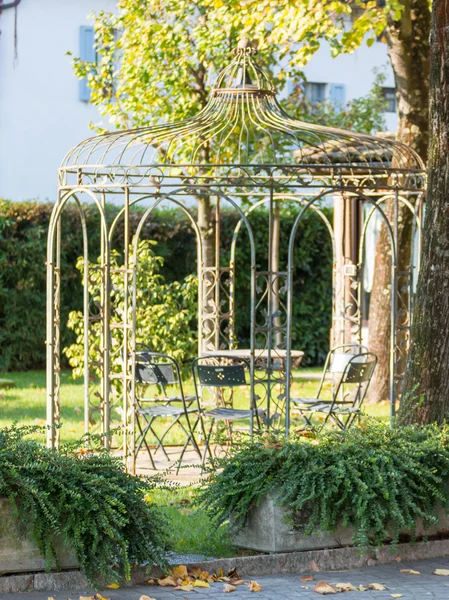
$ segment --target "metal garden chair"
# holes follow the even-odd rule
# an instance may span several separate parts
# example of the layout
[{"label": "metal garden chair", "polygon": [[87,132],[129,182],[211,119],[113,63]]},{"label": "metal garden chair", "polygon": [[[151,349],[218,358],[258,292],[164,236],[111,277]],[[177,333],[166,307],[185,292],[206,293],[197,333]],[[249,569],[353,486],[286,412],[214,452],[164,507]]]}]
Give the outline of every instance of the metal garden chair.
[{"label": "metal garden chair", "polygon": [[[205,443],[202,462],[205,463],[207,454],[212,458],[210,443],[214,425],[221,420],[231,425],[234,421],[243,420],[249,420],[249,432],[252,437],[254,426],[254,418],[258,418],[258,413],[251,392],[250,393],[249,409],[239,409],[228,406],[217,406],[217,401],[222,395],[224,388],[246,387],[250,390],[250,362],[240,357],[223,356],[218,354],[195,358],[192,362],[192,371],[195,391],[198,403],[198,408],[201,412],[203,432]],[[205,389],[212,389],[215,393],[212,398],[215,406],[207,409],[203,394]],[[206,434],[204,422],[206,418],[210,419],[210,427]],[[229,364],[222,364],[224,361]]]},{"label": "metal garden chair", "polygon": [[[361,410],[377,361],[377,356],[373,353],[369,352],[366,347],[358,344],[348,344],[339,346],[331,350],[327,357],[317,394],[314,398],[290,398],[291,404],[298,409],[308,426],[313,427],[312,420],[314,413],[325,414],[321,429],[331,420],[342,430],[349,428],[357,417],[361,414]],[[323,388],[328,379],[332,380],[331,400],[323,399]]]},{"label": "metal garden chair", "polygon": [[[184,434],[186,439],[179,457],[178,472],[188,445],[191,443],[201,459],[201,452],[195,439],[195,431],[200,421],[199,409],[194,404],[196,396],[185,396],[179,366],[176,360],[168,355],[154,352],[150,350],[136,352],[135,369],[136,397],[137,412],[136,419],[139,431],[139,435],[136,441],[136,454],[145,446],[153,468],[156,469],[152,451],[146,437],[151,434],[156,441],[155,454],[160,447],[168,461],[170,458],[164,446],[164,440],[168,434],[175,426],[179,425]],[[155,428],[156,421],[169,418],[171,423],[159,435]]]}]

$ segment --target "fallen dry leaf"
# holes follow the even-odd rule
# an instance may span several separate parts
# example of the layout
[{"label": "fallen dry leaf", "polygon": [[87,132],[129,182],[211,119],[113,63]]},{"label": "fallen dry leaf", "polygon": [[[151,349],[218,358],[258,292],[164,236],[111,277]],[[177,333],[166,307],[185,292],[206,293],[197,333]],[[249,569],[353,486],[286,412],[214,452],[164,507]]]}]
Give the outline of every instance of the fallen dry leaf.
[{"label": "fallen dry leaf", "polygon": [[192,567],[189,572],[190,577],[199,578],[201,574],[201,568],[199,567]]},{"label": "fallen dry leaf", "polygon": [[240,579],[235,580],[233,579],[229,581],[231,582],[230,583],[235,586],[242,585],[245,583],[244,580]]},{"label": "fallen dry leaf", "polygon": [[120,587],[121,586],[117,583],[113,583],[106,585],[106,588],[111,589],[119,589]]},{"label": "fallen dry leaf", "polygon": [[449,570],[445,569],[436,569],[433,573],[434,575],[443,576],[449,576]]},{"label": "fallen dry leaf", "polygon": [[188,578],[188,574],[186,566],[182,565],[181,565],[172,569],[172,574],[175,579],[179,579],[184,580]]},{"label": "fallen dry leaf", "polygon": [[319,594],[324,595],[329,594],[333,594],[337,593],[336,589],[329,584],[325,581],[318,581],[314,587],[314,591]]},{"label": "fallen dry leaf", "polygon": [[97,593],[95,597],[96,599],[97,600],[109,600],[111,599],[102,596],[101,594]]},{"label": "fallen dry leaf", "polygon": [[386,590],[386,587],[384,585],[377,583],[371,583],[367,585],[367,587],[368,589],[378,591],[382,591]]},{"label": "fallen dry leaf", "polygon": [[235,591],[238,589],[234,586],[229,584],[225,584],[223,590],[226,593],[230,593]]},{"label": "fallen dry leaf", "polygon": [[174,588],[174,590],[187,592],[194,591],[194,585],[191,583],[189,583],[185,585],[182,584]]},{"label": "fallen dry leaf", "polygon": [[404,596],[401,594],[391,594],[391,597],[394,598],[401,598]]},{"label": "fallen dry leaf", "polygon": [[95,596],[81,596],[80,595],[79,600],[95,600]]},{"label": "fallen dry leaf", "polygon": [[339,583],[335,584],[335,589],[339,592],[351,591],[355,591],[356,589],[357,588],[350,583],[348,582],[344,583]]},{"label": "fallen dry leaf", "polygon": [[302,582],[306,582],[313,581],[313,576],[309,575],[310,576],[305,576],[300,578],[301,583]]},{"label": "fallen dry leaf", "polygon": [[417,575],[419,575],[422,574],[418,571],[411,569],[401,569],[400,572],[406,574]]},{"label": "fallen dry leaf", "polygon": [[255,581],[250,581],[248,584],[249,591],[252,592],[258,592],[262,590],[262,586],[261,586]]},{"label": "fallen dry leaf", "polygon": [[199,579],[194,581],[193,586],[196,587],[209,588],[210,586],[210,584],[206,581],[204,581]]},{"label": "fallen dry leaf", "polygon": [[168,576],[160,580],[159,578],[157,581],[159,586],[165,587],[170,586],[175,587],[177,586],[177,582],[172,576]]},{"label": "fallen dry leaf", "polygon": [[227,574],[227,576],[231,579],[235,579],[240,580],[240,577],[238,573],[236,568],[232,568],[234,569],[229,570]]},{"label": "fallen dry leaf", "polygon": [[139,600],[155,600],[155,599],[150,597],[146,595],[142,595]]},{"label": "fallen dry leaf", "polygon": [[314,560],[311,560],[309,564],[309,566],[310,570],[316,572],[320,571],[320,570],[317,564]]},{"label": "fallen dry leaf", "polygon": [[368,587],[361,585],[356,588],[357,592],[358,591],[364,592],[368,590]]},{"label": "fallen dry leaf", "polygon": [[146,581],[147,585],[156,585],[157,583],[157,581],[155,579],[151,578],[150,579]]},{"label": "fallen dry leaf", "polygon": [[200,579],[204,581],[206,581],[208,580],[210,576],[208,572],[206,571],[204,571],[200,573],[199,578]]}]

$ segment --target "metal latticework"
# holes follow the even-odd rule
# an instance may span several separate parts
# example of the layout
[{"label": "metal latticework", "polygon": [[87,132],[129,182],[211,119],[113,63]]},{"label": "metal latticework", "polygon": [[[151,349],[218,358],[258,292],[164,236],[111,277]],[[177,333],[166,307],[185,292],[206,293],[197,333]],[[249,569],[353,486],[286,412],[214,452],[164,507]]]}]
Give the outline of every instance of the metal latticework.
[{"label": "metal latticework", "polygon": [[[334,252],[331,345],[361,340],[365,317],[363,284],[367,261],[367,240],[374,222],[379,220],[388,231],[391,254],[391,399],[392,413],[407,350],[411,313],[411,295],[416,259],[398,271],[398,216],[401,205],[411,212],[413,225],[412,241],[415,248],[411,257],[417,257],[420,240],[425,173],[421,160],[409,147],[386,138],[358,134],[301,122],[286,113],[277,100],[272,82],[255,60],[256,50],[246,41],[242,41],[229,65],[219,75],[206,107],[193,118],[179,122],[105,134],[86,140],[68,152],[59,170],[59,195],[50,224],[48,247],[48,444],[57,445],[57,427],[59,419],[59,368],[60,290],[59,231],[65,205],[70,201],[78,203],[84,234],[84,330],[85,426],[88,431],[93,409],[101,413],[101,432],[109,432],[118,413],[123,425],[123,450],[134,465],[135,413],[133,366],[136,347],[136,276],[138,243],[155,208],[168,202],[186,212],[197,237],[199,354],[237,350],[235,297],[238,272],[247,269],[251,299],[247,312],[250,333],[246,345],[252,372],[251,392],[254,402],[265,410],[267,425],[288,431],[290,416],[289,396],[293,369],[301,361],[301,341],[295,349],[292,340],[295,266],[294,249],[301,241],[297,232],[302,219],[312,212],[326,224]],[[88,199],[96,205],[101,221],[101,257],[96,272],[101,281],[101,293],[92,298],[89,292],[89,246],[81,201]],[[118,270],[123,280],[124,303],[119,315],[111,310],[111,247],[117,228],[124,230],[123,263]],[[208,201],[215,207],[215,227],[212,252],[205,250],[204,238],[192,205]],[[266,211],[268,243],[265,256],[256,256],[252,216],[259,210]],[[224,207],[238,216],[231,248],[223,248],[220,232],[220,210]],[[94,367],[101,372],[100,382],[94,381],[88,341],[93,322],[102,326],[96,343],[99,357]],[[288,237],[280,238],[280,208],[284,202],[294,207],[296,217]],[[236,250],[243,241],[250,246],[250,264],[239,265]],[[114,222],[108,223],[106,208],[109,202],[124,204]],[[144,205],[136,232],[130,229],[130,213]],[[287,264],[279,264],[279,243],[288,246]],[[322,206],[334,206],[333,221],[328,219]]]}]

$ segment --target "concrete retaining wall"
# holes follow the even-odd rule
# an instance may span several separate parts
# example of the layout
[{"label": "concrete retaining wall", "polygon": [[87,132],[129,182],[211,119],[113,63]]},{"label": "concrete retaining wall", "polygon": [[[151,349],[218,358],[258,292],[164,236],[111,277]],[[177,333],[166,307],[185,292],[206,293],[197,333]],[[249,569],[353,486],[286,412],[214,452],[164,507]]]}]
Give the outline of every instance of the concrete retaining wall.
[{"label": "concrete retaining wall", "polygon": [[[292,529],[286,522],[286,509],[277,505],[275,494],[270,493],[257,505],[250,510],[247,523],[244,528],[233,535],[233,544],[239,547],[265,552],[274,553],[339,548],[352,546],[353,527],[339,526],[334,533],[328,534],[320,532],[312,535],[305,535],[301,528]],[[439,524],[437,528],[425,529],[421,518],[417,524],[417,537],[430,536],[441,534],[449,537],[449,518],[444,509],[440,508],[435,512],[439,518]],[[404,530],[403,535],[412,534]]]},{"label": "concrete retaining wall", "polygon": [[[16,519],[13,513],[9,500],[0,497],[0,574],[13,573],[21,573],[43,571],[45,570],[45,561],[42,557],[36,544],[19,530]],[[55,547],[60,568],[69,569],[77,568],[79,564],[72,550],[63,544],[62,540],[55,538]]]}]

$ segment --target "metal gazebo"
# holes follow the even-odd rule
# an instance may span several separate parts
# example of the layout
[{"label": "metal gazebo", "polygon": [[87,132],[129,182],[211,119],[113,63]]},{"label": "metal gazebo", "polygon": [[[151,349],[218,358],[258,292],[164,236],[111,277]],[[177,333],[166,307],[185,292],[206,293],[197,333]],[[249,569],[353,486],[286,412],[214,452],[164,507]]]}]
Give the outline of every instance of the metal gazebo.
[{"label": "metal gazebo", "polygon": [[[250,264],[246,265],[250,279],[249,336],[247,351],[252,371],[252,393],[266,408],[269,416],[288,434],[290,423],[290,384],[293,370],[302,353],[292,347],[294,249],[301,241],[296,233],[303,217],[312,211],[327,225],[333,249],[333,283],[331,345],[362,341],[362,303],[366,240],[370,220],[377,217],[387,229],[391,248],[391,341],[390,350],[391,412],[403,371],[410,324],[414,265],[398,271],[398,214],[401,203],[413,213],[413,243],[419,245],[425,177],[422,161],[409,147],[391,140],[296,121],[280,107],[272,82],[255,60],[256,51],[246,39],[238,44],[232,62],[219,74],[207,105],[193,118],[173,123],[105,134],[88,139],[69,151],[59,170],[59,194],[49,225],[47,267],[47,402],[48,446],[57,447],[59,443],[60,399],[60,252],[61,220],[68,201],[78,204],[84,238],[84,423],[89,432],[89,415],[95,403],[101,412],[101,432],[111,431],[113,406],[120,402],[124,452],[135,465],[134,366],[136,346],[136,250],[145,225],[158,205],[169,203],[187,213],[197,238],[198,310],[198,355],[217,350],[237,350],[235,312],[236,248],[243,234],[250,245]],[[101,223],[100,294],[93,309],[89,293],[88,240],[82,201],[87,199],[97,207]],[[123,264],[119,271],[123,279],[124,307],[119,316],[111,313],[111,242],[118,225],[124,228]],[[296,206],[296,216],[289,235],[287,264],[279,265],[274,250],[278,241],[279,227],[277,207],[285,200]],[[212,202],[215,213],[213,260],[207,257],[192,198],[199,208],[205,200]],[[261,205],[267,212],[268,247],[265,257],[257,257],[251,216]],[[219,214],[224,205],[238,216],[231,248],[225,250],[231,261],[224,265]],[[101,375],[95,395],[91,390],[93,366],[89,354],[89,332],[94,320],[101,323],[99,346],[100,359],[95,366]],[[134,235],[130,230],[130,212],[142,205],[146,206]],[[105,209],[112,201],[123,206],[114,221],[109,224]],[[321,207],[334,206],[333,222],[327,218]],[[115,330],[121,331],[119,348],[112,343]],[[258,380],[255,373],[262,369],[266,376]]]}]

